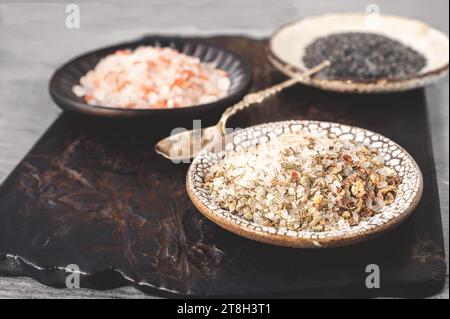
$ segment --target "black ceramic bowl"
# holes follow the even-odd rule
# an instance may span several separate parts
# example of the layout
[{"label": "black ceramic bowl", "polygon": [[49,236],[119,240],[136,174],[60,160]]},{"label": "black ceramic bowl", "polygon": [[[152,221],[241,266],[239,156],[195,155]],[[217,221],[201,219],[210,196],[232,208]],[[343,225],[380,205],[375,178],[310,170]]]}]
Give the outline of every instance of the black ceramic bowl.
[{"label": "black ceramic bowl", "polygon": [[[56,70],[50,81],[49,89],[52,98],[59,107],[67,111],[79,113],[86,115],[107,118],[143,118],[147,117],[164,118],[197,118],[202,119],[212,114],[219,114],[227,107],[240,100],[250,87],[251,79],[251,70],[248,64],[237,55],[225,49],[207,43],[203,40],[177,37],[147,36],[139,40],[120,44],[96,50],[75,58]],[[203,62],[216,62],[218,67],[228,72],[231,80],[231,84],[228,94],[224,97],[214,102],[210,103],[179,108],[167,109],[128,109],[114,108],[98,105],[89,105],[82,98],[75,95],[72,91],[73,86],[79,83],[80,78],[95,67],[100,59],[120,49],[132,49],[146,45],[164,47],[172,47],[185,54],[197,57]]]}]

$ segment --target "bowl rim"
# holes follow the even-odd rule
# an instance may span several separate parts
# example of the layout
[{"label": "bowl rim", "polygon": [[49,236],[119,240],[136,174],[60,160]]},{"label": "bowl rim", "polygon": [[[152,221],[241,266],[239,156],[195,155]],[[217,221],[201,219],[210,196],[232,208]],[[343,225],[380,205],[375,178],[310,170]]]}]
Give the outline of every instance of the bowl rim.
[{"label": "bowl rim", "polygon": [[[166,112],[177,113],[187,112],[194,110],[209,108],[223,103],[228,105],[242,97],[250,88],[252,81],[252,65],[238,54],[230,50],[214,44],[208,43],[207,37],[179,36],[149,35],[145,35],[130,41],[125,41],[91,50],[76,56],[65,62],[54,71],[49,81],[48,88],[50,95],[53,100],[61,109],[73,112],[96,116],[115,117],[135,117],[152,114],[168,113]],[[238,86],[236,90],[215,101],[207,103],[193,105],[177,108],[130,109],[124,108],[110,107],[102,105],[92,105],[85,102],[80,102],[66,96],[57,89],[56,83],[64,73],[66,68],[75,63],[92,55],[97,54],[104,56],[111,53],[107,52],[129,47],[134,48],[145,45],[147,41],[161,44],[158,42],[189,43],[196,45],[202,44],[206,46],[223,52],[231,56],[240,63],[243,73],[242,83]]]},{"label": "bowl rim", "polygon": [[[345,92],[356,91],[362,93],[366,92],[368,93],[402,91],[424,86],[446,75],[449,70],[449,61],[439,67],[428,71],[400,78],[386,78],[362,80],[357,81],[349,79],[320,79],[312,77],[301,82],[304,84],[332,91]],[[270,36],[265,48],[268,58],[272,65],[280,71],[287,75],[292,75],[292,71],[297,72],[302,72],[303,70],[297,66],[293,65],[275,53],[273,40],[282,32],[286,29],[307,20],[318,18],[336,17],[345,16],[356,16],[363,17],[368,15],[368,13],[360,12],[340,12],[338,13],[328,13],[305,17],[285,23],[274,30]],[[379,14],[383,17],[412,22],[422,25],[442,35],[448,39],[448,35],[428,24],[420,20],[393,14]],[[403,88],[398,86],[402,84],[406,86]],[[395,87],[390,86],[395,85]]]},{"label": "bowl rim", "polygon": [[[192,170],[197,163],[195,162],[208,152],[204,150],[194,159],[189,168],[186,177],[186,189],[189,197],[196,208],[207,218],[221,227],[233,233],[256,241],[279,246],[297,248],[322,249],[347,246],[353,244],[365,241],[379,236],[395,228],[404,222],[418,206],[423,193],[423,176],[419,166],[412,156],[400,145],[385,136],[370,130],[359,127],[335,122],[311,120],[289,120],[283,121],[271,122],[260,124],[246,128],[245,130],[257,127],[263,127],[269,125],[282,125],[299,123],[316,124],[324,124],[337,125],[341,127],[353,128],[382,137],[391,142],[410,160],[418,177],[418,184],[415,195],[410,205],[397,216],[390,219],[379,226],[371,228],[359,233],[353,233],[345,232],[340,236],[334,236],[322,238],[309,238],[290,236],[284,234],[264,232],[255,228],[251,228],[231,221],[221,214],[214,211],[205,205],[203,201],[197,197],[192,186],[193,182],[191,178],[193,174]],[[229,138],[232,139],[234,135],[244,131],[240,130],[230,135]]]}]

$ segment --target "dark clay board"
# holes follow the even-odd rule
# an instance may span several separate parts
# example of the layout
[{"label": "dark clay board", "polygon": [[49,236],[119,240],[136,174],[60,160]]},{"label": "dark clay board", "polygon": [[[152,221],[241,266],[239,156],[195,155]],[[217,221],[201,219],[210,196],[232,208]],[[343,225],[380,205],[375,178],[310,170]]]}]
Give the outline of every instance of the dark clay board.
[{"label": "dark clay board", "polygon": [[[400,144],[415,158],[424,175],[424,193],[418,208],[407,221],[396,229],[376,239],[344,248],[307,250],[278,247],[254,242],[225,231],[203,217],[190,202],[185,190],[186,165],[175,165],[153,153],[154,142],[171,131],[174,123],[164,120],[130,123],[87,120],[67,115],[61,115],[0,188],[0,256],[0,270],[2,274],[12,276],[28,276],[51,286],[64,287],[67,273],[59,268],[72,264],[78,265],[83,273],[80,284],[84,287],[107,289],[131,284],[148,293],[166,296],[177,295],[205,296],[342,297],[369,297],[373,296],[420,297],[438,292],[444,284],[446,266],[438,194],[424,94],[423,90],[381,95],[356,95],[329,93],[298,85],[252,109],[236,115],[229,124],[233,127],[246,127],[264,122],[293,119],[307,119],[333,121],[363,127],[385,135]],[[214,37],[207,40],[235,51],[252,63],[254,71],[253,89],[259,89],[283,80],[283,76],[271,67],[265,57],[265,42],[242,37]],[[380,267],[380,289],[368,289],[365,284],[367,267],[371,263]],[[203,119],[211,123],[219,117],[214,118]]]}]

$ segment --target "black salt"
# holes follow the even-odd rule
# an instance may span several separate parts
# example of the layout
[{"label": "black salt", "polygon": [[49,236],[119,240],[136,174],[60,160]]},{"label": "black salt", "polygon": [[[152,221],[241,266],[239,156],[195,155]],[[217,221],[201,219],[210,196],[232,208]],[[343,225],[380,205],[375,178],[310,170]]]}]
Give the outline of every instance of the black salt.
[{"label": "black salt", "polygon": [[320,76],[332,79],[363,81],[383,79],[391,79],[404,78],[418,73],[426,65],[426,59],[419,53],[411,48],[404,45],[399,42],[378,34],[366,33],[339,33],[319,38],[306,47],[303,59],[306,66],[310,68],[315,66],[327,59],[333,64],[319,74]]}]

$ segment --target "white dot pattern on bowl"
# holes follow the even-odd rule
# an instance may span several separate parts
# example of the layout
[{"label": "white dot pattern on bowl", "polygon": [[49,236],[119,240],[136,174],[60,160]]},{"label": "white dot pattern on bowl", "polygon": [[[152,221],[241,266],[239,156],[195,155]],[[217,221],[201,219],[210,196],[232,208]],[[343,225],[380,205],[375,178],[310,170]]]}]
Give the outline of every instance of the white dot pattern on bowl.
[{"label": "white dot pattern on bowl", "polygon": [[[194,160],[189,169],[187,182],[192,194],[216,216],[228,222],[234,223],[242,228],[264,234],[270,235],[274,234],[316,241],[316,245],[322,239],[334,239],[354,237],[374,231],[386,224],[395,224],[395,220],[400,219],[402,214],[406,214],[417,200],[421,193],[422,181],[422,175],[416,163],[406,151],[388,138],[364,129],[335,123],[312,121],[288,121],[263,124],[238,131],[226,145],[225,152],[216,154],[203,150]],[[235,150],[239,150],[247,146],[266,142],[288,132],[305,132],[314,134],[319,133],[346,139],[351,139],[366,144],[379,151],[380,155],[386,160],[385,164],[395,170],[401,178],[401,182],[399,186],[399,192],[392,204],[388,206],[380,213],[361,223],[346,230],[320,232],[294,231],[258,225],[219,207],[214,200],[203,187],[203,180],[205,175],[209,170],[211,166],[220,162],[226,153]]]}]

